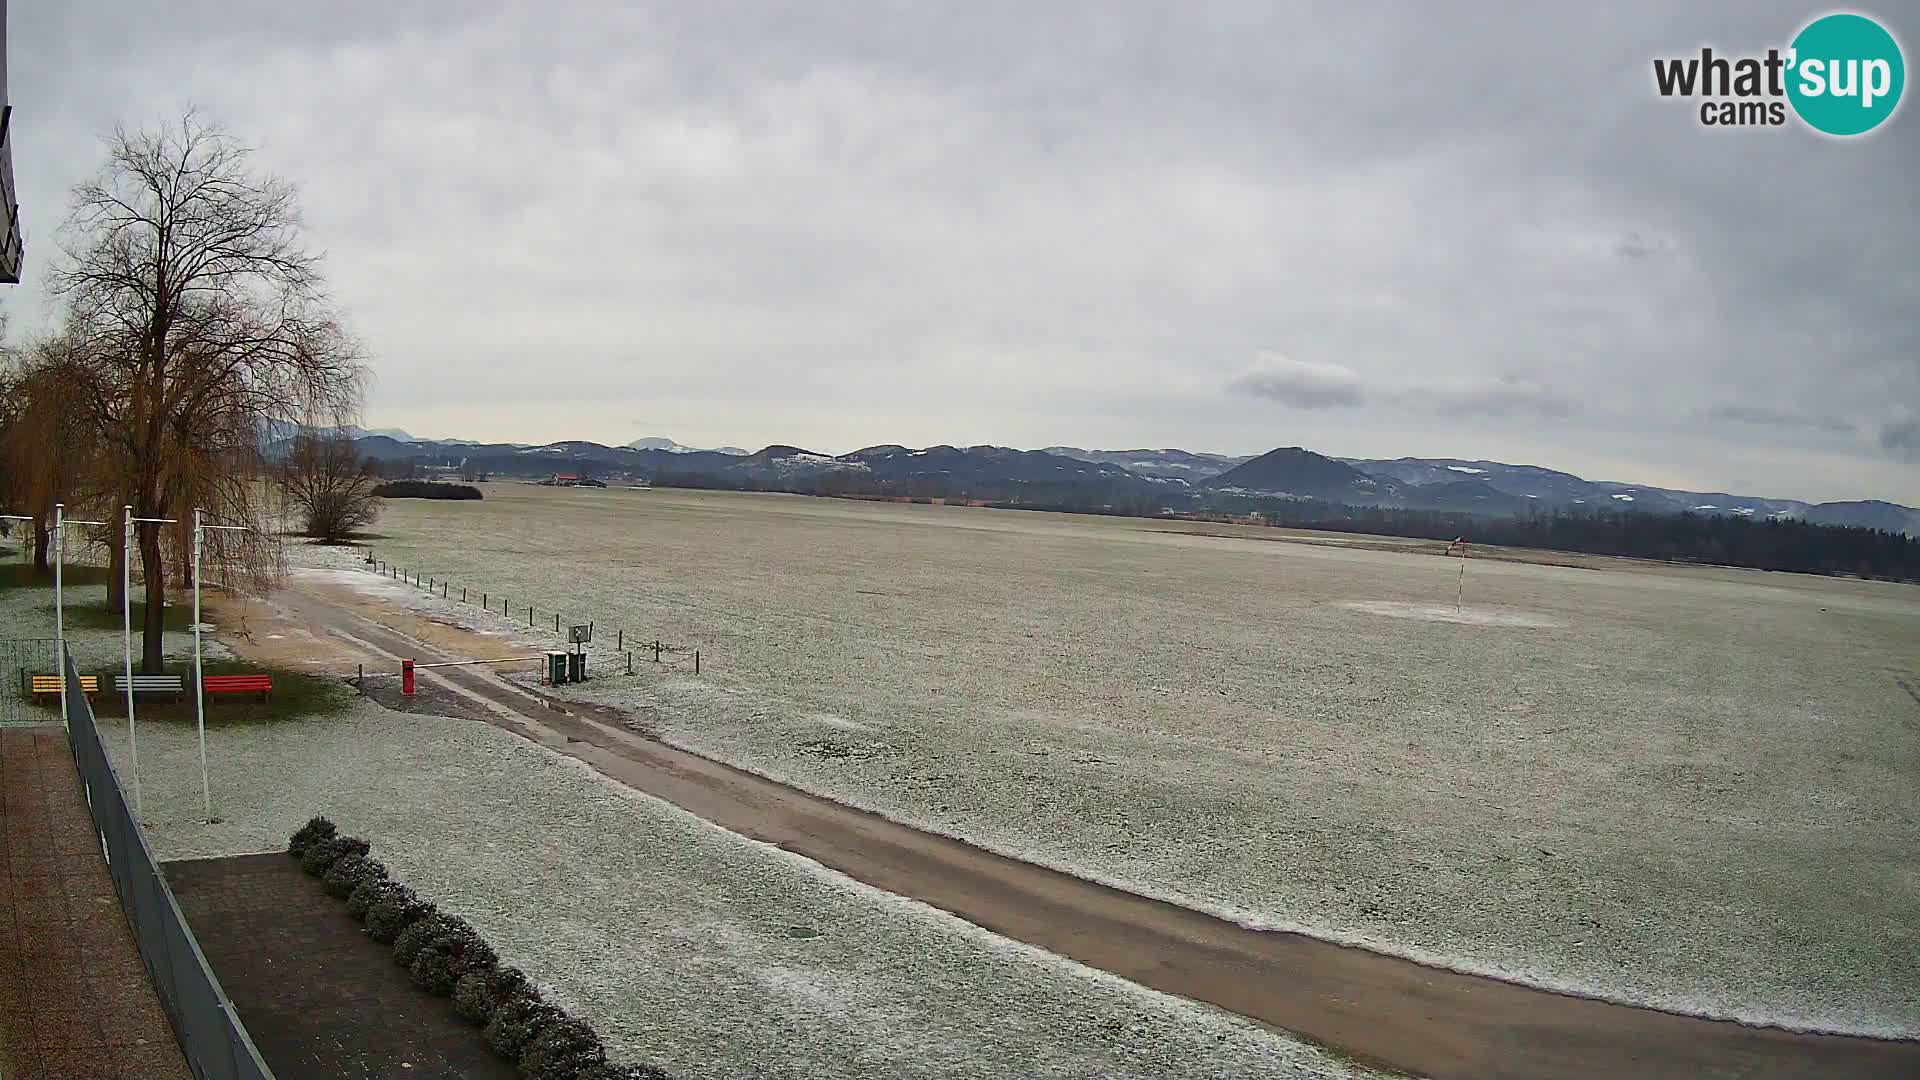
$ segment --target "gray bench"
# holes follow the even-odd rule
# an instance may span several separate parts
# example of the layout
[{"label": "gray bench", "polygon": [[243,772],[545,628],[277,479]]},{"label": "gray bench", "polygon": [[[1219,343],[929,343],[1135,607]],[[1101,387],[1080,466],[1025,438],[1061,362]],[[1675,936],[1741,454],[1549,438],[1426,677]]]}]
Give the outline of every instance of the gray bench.
[{"label": "gray bench", "polygon": [[[170,675],[166,674],[154,675],[136,674],[131,677],[131,690],[137,694],[147,693],[172,695],[177,698],[184,693],[184,677],[177,674]],[[129,685],[126,676],[117,674],[112,677],[112,685],[115,693],[125,693]]]}]

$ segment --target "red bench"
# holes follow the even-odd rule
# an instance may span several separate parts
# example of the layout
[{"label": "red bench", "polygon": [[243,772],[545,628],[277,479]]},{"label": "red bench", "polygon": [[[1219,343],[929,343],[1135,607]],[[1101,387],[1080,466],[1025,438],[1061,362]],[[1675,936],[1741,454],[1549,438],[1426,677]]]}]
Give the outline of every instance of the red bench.
[{"label": "red bench", "polygon": [[211,694],[234,693],[257,693],[263,701],[267,699],[272,687],[270,676],[261,674],[249,675],[208,675],[203,678],[203,686],[206,693]]}]

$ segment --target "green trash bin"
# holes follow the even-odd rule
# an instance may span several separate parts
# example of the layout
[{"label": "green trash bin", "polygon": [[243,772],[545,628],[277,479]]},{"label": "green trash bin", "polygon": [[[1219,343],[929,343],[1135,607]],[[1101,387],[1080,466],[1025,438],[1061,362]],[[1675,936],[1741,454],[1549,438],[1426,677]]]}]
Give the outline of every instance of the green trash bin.
[{"label": "green trash bin", "polygon": [[573,682],[586,682],[586,664],[587,656],[585,648],[567,653],[568,681]]},{"label": "green trash bin", "polygon": [[550,650],[546,652],[548,679],[549,685],[560,685],[568,682],[568,668],[567,653],[560,650]]}]

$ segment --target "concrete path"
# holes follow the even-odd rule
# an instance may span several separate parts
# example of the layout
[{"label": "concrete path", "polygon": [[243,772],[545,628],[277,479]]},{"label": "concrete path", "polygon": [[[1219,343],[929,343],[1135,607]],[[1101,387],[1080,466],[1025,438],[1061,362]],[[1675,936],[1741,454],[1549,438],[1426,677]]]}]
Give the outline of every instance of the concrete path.
[{"label": "concrete path", "polygon": [[46,1077],[157,1080],[192,1077],[121,909],[84,797],[64,729],[59,723],[0,728],[0,850],[4,850],[5,874],[0,880],[0,1047],[0,1077],[10,1080]]},{"label": "concrete path", "polygon": [[[619,712],[544,698],[473,667],[421,672],[423,683],[472,707],[469,712],[592,765],[603,773],[742,835],[795,851],[865,883],[936,906],[987,929],[1160,990],[1213,1004],[1321,1043],[1370,1064],[1432,1077],[1501,1078],[1628,1076],[1647,1078],[1844,1076],[1851,1078],[1920,1077],[1920,1042],[1802,1034],[1618,1005],[1445,970],[1297,934],[1259,931],[932,835],[660,743],[633,731]],[[372,666],[392,671],[402,655],[424,662],[463,659],[452,632],[408,612],[376,611],[296,592],[275,597],[294,619],[364,653]],[[395,629],[413,621],[437,646]]]}]

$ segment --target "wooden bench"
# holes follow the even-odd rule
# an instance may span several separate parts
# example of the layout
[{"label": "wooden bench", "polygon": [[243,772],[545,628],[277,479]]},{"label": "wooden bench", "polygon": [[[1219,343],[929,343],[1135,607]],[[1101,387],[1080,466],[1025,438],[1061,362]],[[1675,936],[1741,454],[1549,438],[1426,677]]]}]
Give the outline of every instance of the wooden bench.
[{"label": "wooden bench", "polygon": [[[130,687],[133,693],[165,694],[177,697],[184,693],[184,676],[177,674],[136,674],[131,677]],[[125,675],[116,675],[111,678],[115,693],[126,693],[130,685]]]},{"label": "wooden bench", "polygon": [[[36,697],[43,695],[56,695],[63,692],[63,678],[58,675],[37,675],[25,674],[28,693]],[[79,679],[81,691],[86,694],[98,693],[99,681],[97,676],[81,675]]]},{"label": "wooden bench", "polygon": [[203,677],[203,686],[206,693],[212,694],[235,693],[258,693],[262,701],[266,700],[272,688],[270,676],[263,674],[247,674],[245,675],[209,675]]}]

